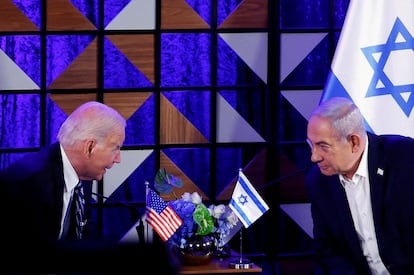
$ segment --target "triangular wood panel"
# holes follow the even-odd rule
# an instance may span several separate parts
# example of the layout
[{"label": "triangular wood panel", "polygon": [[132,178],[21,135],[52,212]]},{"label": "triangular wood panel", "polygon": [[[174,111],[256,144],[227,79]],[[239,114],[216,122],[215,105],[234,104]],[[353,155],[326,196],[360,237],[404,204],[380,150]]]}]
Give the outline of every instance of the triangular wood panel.
[{"label": "triangular wood panel", "polygon": [[[266,152],[264,149],[249,163],[243,171],[250,181],[261,195],[267,190],[263,190],[259,189],[267,184],[266,188],[277,187],[278,192],[277,196],[279,197],[281,203],[291,203],[308,202],[304,186],[305,172],[300,168],[299,168],[283,154],[279,155],[278,161],[280,169],[281,176],[277,179],[281,180],[271,185],[269,184],[276,179],[266,182],[265,174],[266,160]],[[235,186],[237,182],[238,176],[236,176],[226,188],[221,192],[217,198],[217,200],[230,200]],[[283,178],[289,175],[293,175],[291,177]]]},{"label": "triangular wood panel", "polygon": [[208,141],[193,125],[181,112],[179,112],[171,102],[162,95],[160,97],[160,144],[180,144],[203,143],[208,143]]},{"label": "triangular wood panel", "polygon": [[53,31],[74,30],[96,30],[96,27],[68,0],[47,0],[47,30]]},{"label": "triangular wood panel", "polygon": [[127,58],[131,62],[153,83],[155,82],[154,73],[154,35],[150,34],[140,34],[136,35],[110,35],[106,36]]},{"label": "triangular wood panel", "polygon": [[169,194],[159,194],[165,201],[180,199],[183,193],[187,192],[191,193],[196,192],[205,200],[210,200],[203,191],[187,177],[185,173],[174,164],[169,157],[162,152],[160,154],[160,169],[164,169],[170,174],[182,180],[183,182],[183,188],[178,188],[174,187],[172,192]]},{"label": "triangular wood panel", "polygon": [[306,171],[303,170],[294,163],[285,155],[281,155],[279,161],[280,165],[281,177],[285,177],[288,175],[292,175],[279,182],[279,191],[280,203],[293,203],[308,202],[308,200],[305,189],[305,179]]},{"label": "triangular wood panel", "polygon": [[54,102],[63,110],[65,114],[70,115],[77,107],[86,102],[91,101],[96,101],[97,99],[97,95],[93,93],[91,94],[50,94],[48,95],[50,99]]},{"label": "triangular wood panel", "polygon": [[39,29],[11,0],[0,0],[0,32],[3,31],[38,31]]},{"label": "triangular wood panel", "polygon": [[115,109],[126,119],[133,115],[141,106],[152,94],[151,92],[117,92],[113,93],[105,93],[103,102],[108,105]]},{"label": "triangular wood panel", "polygon": [[188,29],[209,28],[211,27],[187,4],[185,0],[162,0],[161,3],[161,29],[171,29],[184,28]]},{"label": "triangular wood panel", "polygon": [[239,5],[226,19],[219,27],[220,29],[223,28],[268,28],[268,0],[243,0]]},{"label": "triangular wood panel", "polygon": [[97,40],[96,37],[87,48],[74,60],[62,74],[49,85],[48,89],[77,89],[81,88],[85,89],[90,88],[92,89],[97,87]]},{"label": "triangular wood panel", "polygon": [[[267,151],[268,150],[264,149],[258,153],[254,158],[243,170],[243,172],[253,185],[260,194],[263,192],[258,189],[266,183],[265,174],[266,176],[265,166],[266,168]],[[230,200],[232,196],[234,189],[238,179],[238,173],[237,175],[225,189],[217,196],[216,200],[223,201]]]}]

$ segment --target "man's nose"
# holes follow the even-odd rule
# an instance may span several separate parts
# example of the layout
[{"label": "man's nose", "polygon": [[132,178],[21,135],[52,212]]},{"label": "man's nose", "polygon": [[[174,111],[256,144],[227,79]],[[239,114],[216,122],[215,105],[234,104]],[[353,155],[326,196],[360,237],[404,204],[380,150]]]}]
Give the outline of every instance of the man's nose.
[{"label": "man's nose", "polygon": [[121,156],[120,151],[115,155],[114,162],[115,163],[120,163],[121,161]]},{"label": "man's nose", "polygon": [[312,148],[311,151],[311,161],[315,163],[320,162],[322,158],[321,157],[318,153],[317,153],[315,148]]}]

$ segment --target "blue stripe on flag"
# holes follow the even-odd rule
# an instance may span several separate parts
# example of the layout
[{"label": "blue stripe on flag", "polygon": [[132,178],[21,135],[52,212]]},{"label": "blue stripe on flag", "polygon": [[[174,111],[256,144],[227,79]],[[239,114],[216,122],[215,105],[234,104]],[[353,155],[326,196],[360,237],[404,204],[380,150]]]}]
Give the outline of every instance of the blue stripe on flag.
[{"label": "blue stripe on flag", "polygon": [[[349,94],[339,80],[335,74],[331,70],[329,74],[328,81],[327,81],[325,89],[321,97],[320,102],[326,101],[330,98],[335,97],[344,97],[349,99],[353,101]],[[372,129],[364,117],[365,126],[367,130],[373,133],[374,133],[373,129]]]},{"label": "blue stripe on flag", "polygon": [[254,202],[259,209],[262,213],[265,213],[267,210],[263,205],[258,199],[257,197],[252,191],[242,177],[239,177],[239,182],[241,185],[243,189],[248,195],[249,197],[253,199]]},{"label": "blue stripe on flag", "polygon": [[351,100],[353,100],[352,99],[346,90],[332,70],[330,70],[327,82],[325,88],[324,92],[321,97],[320,102],[322,102],[332,97],[345,97]]},{"label": "blue stripe on flag", "polygon": [[246,227],[250,226],[252,223],[251,221],[245,213],[239,206],[236,201],[232,200],[231,199],[230,203],[233,208],[238,214],[238,216],[242,217],[242,219],[247,226],[244,227]]}]

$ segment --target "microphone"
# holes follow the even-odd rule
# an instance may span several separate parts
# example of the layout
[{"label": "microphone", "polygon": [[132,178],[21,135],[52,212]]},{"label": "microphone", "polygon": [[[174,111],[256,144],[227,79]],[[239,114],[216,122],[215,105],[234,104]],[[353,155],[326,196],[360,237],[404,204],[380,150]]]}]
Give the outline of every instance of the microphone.
[{"label": "microphone", "polygon": [[108,200],[106,201],[110,201],[120,206],[129,208],[130,209],[136,210],[135,206],[128,203],[123,202],[113,198],[109,197],[103,195],[92,191],[91,194],[96,196]]},{"label": "microphone", "polygon": [[125,207],[129,209],[134,211],[135,215],[138,217],[139,221],[138,226],[137,224],[136,229],[138,236],[138,238],[140,242],[145,242],[144,225],[141,218],[140,219],[140,215],[135,206],[128,203],[123,202],[113,198],[109,197],[103,195],[92,191],[91,193],[96,196],[108,200],[106,201],[110,201],[122,207]]},{"label": "microphone", "polygon": [[276,184],[294,176],[299,174],[304,173],[311,169],[311,168],[316,164],[311,162],[311,163],[306,166],[302,168],[292,172],[284,176],[278,178],[263,185],[256,189],[260,190],[264,189],[272,185]]}]

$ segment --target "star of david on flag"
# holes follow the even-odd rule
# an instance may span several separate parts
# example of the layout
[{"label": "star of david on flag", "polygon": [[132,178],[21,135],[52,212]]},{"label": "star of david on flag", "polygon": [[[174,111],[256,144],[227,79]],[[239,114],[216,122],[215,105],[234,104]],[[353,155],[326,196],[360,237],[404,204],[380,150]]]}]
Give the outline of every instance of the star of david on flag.
[{"label": "star of david on flag", "polygon": [[336,96],[348,97],[359,107],[365,119],[367,129],[377,134],[399,134],[414,137],[414,50],[414,1],[406,0],[397,1],[391,0],[351,0],[331,66],[331,71],[328,77],[324,92],[321,98],[321,102]]},{"label": "star of david on flag", "polygon": [[233,192],[230,202],[229,206],[238,217],[245,227],[247,228],[266,212],[269,208],[265,201],[261,197],[247,178],[240,169],[238,180]]},{"label": "star of david on flag", "polygon": [[147,192],[146,205],[146,222],[157,232],[160,237],[164,242],[168,240],[182,224],[182,220],[176,213],[156,192],[149,188],[148,188]]}]

